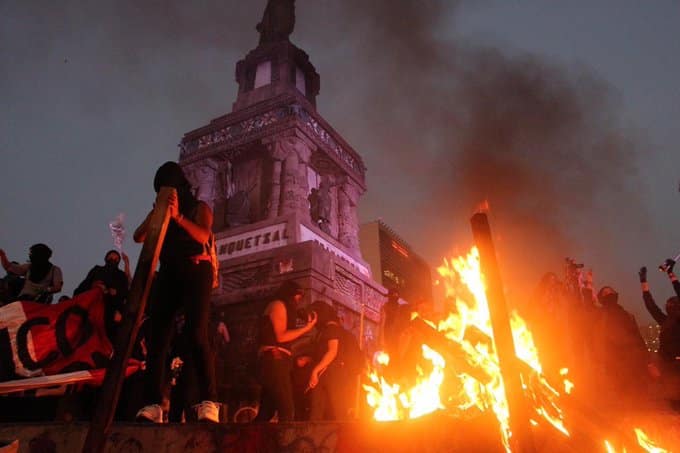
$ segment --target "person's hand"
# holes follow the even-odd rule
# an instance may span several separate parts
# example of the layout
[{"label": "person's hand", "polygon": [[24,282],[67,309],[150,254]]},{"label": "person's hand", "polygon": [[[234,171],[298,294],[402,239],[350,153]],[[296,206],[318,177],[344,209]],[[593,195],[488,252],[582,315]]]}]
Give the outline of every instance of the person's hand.
[{"label": "person's hand", "polygon": [[[180,215],[179,210],[179,204],[176,192],[173,191],[168,194],[167,199],[168,210],[172,219],[176,218]],[[156,204],[158,204],[161,200],[161,192],[159,192],[157,196],[156,203],[154,203],[154,209]],[[153,211],[148,215],[151,216]]]},{"label": "person's hand", "polygon": [[113,318],[114,322],[118,323],[119,322],[122,320],[122,314],[120,313],[121,312],[117,310],[114,312],[114,316]]},{"label": "person's hand", "polygon": [[168,210],[170,213],[171,218],[175,219],[179,217],[180,215],[179,208],[179,204],[178,200],[177,193],[173,191],[168,196]]},{"label": "person's hand", "polygon": [[312,329],[317,322],[318,318],[317,312],[313,311],[312,312],[308,314],[306,327],[310,330]]},{"label": "person's hand", "polygon": [[593,281],[593,271],[592,269],[588,269],[585,273],[585,282],[590,285],[592,285]]},{"label": "person's hand", "polygon": [[316,369],[314,369],[311,374],[309,379],[308,388],[311,389],[315,388],[318,384],[319,380],[319,371]]},{"label": "person's hand", "polygon": [[129,258],[127,254],[123,252],[122,254],[122,258],[125,265],[128,266],[129,266]]},{"label": "person's hand", "polygon": [[224,322],[220,321],[217,328],[217,331],[220,336],[225,343],[229,343],[230,342],[230,338],[228,330]]},{"label": "person's hand", "polygon": [[675,260],[674,260],[670,258],[668,259],[666,259],[664,263],[664,269],[667,274],[672,274],[673,272],[674,265],[676,264]]},{"label": "person's hand", "polygon": [[644,266],[640,268],[638,273],[640,282],[643,283],[647,282],[647,268]]},{"label": "person's hand", "polygon": [[103,281],[99,280],[94,280],[91,286],[91,289],[98,288],[99,288],[105,293],[107,293],[107,289],[105,284]]}]

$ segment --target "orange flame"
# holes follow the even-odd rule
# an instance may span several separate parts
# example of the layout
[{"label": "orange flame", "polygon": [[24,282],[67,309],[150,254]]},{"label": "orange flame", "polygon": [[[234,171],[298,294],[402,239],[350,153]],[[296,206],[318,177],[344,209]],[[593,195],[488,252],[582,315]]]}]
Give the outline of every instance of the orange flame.
[{"label": "orange flame", "polygon": [[[478,250],[474,247],[467,256],[445,261],[438,271],[445,285],[447,297],[455,300],[455,311],[448,314],[446,318],[438,323],[426,319],[422,319],[457,345],[464,354],[465,360],[471,367],[487,377],[484,382],[464,371],[446,367],[443,356],[426,345],[422,345],[422,356],[431,369],[427,375],[420,366],[415,386],[402,390],[398,384],[391,384],[376,370],[371,370],[368,375],[370,383],[364,386],[368,403],[376,420],[396,420],[416,417],[441,409],[449,411],[492,410],[499,422],[502,440],[508,452],[510,439],[509,410],[494,341]],[[543,375],[537,349],[527,325],[517,313],[513,312],[511,318],[511,326],[518,358],[528,366],[522,376],[524,389],[533,404],[536,415],[566,435],[570,435],[564,424],[563,414],[558,404],[559,392],[550,386]],[[446,401],[442,401],[440,390],[446,379],[447,388],[454,388]],[[574,386],[566,378],[567,372],[565,368],[565,393]],[[538,424],[538,420],[532,420],[533,425]]]},{"label": "orange flame", "polygon": [[638,428],[633,428],[639,445],[645,449],[645,451],[652,453],[668,453],[668,450],[664,449],[660,447],[645,434],[642,430]]}]

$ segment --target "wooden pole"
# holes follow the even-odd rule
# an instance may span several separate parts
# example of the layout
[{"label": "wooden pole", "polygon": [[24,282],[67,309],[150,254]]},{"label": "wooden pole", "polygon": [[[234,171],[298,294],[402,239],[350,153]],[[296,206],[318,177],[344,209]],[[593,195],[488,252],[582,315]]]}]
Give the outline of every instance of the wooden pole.
[{"label": "wooden pole", "polygon": [[116,339],[114,347],[114,354],[110,362],[82,451],[84,453],[98,453],[103,451],[105,444],[114,416],[123,382],[126,365],[130,357],[140,326],[145,309],[157,263],[170,219],[170,214],[168,208],[168,197],[176,189],[167,187],[161,187],[148,227],[146,236],[135,271],[121,324]]},{"label": "wooden pole", "polygon": [[[361,373],[356,376],[355,390],[355,401],[354,418],[358,419],[360,415],[362,387],[361,387],[363,368]],[[359,337],[358,341],[360,350],[364,353],[364,342],[365,304],[362,303],[361,308],[360,316]]]},{"label": "wooden pole", "polygon": [[521,382],[519,360],[516,355],[500,272],[497,261],[489,223],[485,213],[477,213],[471,219],[471,224],[474,241],[479,251],[481,270],[484,276],[486,294],[495,344],[499,360],[499,365],[504,384],[509,411],[509,424],[512,434],[510,440],[510,447],[513,452],[535,452],[529,424],[529,418]]}]

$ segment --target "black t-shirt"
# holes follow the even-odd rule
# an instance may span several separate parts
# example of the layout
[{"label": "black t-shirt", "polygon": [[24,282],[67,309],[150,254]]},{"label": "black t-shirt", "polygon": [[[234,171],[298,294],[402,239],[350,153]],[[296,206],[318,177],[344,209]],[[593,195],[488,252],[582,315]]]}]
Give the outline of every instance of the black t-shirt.
[{"label": "black t-shirt", "polygon": [[339,325],[332,323],[326,325],[321,329],[317,338],[317,346],[315,354],[315,358],[316,362],[319,362],[328,350],[328,342],[334,339],[338,340],[338,350],[337,355],[333,362],[329,366],[329,367],[339,363],[344,359],[343,350],[343,343],[342,339],[343,335],[343,330]]},{"label": "black t-shirt", "polygon": [[74,295],[90,290],[94,281],[102,281],[107,288],[112,288],[116,290],[116,295],[106,298],[117,306],[122,305],[123,301],[127,298],[129,285],[126,273],[116,267],[101,266],[97,265],[92,268],[84,280],[74,291]]}]

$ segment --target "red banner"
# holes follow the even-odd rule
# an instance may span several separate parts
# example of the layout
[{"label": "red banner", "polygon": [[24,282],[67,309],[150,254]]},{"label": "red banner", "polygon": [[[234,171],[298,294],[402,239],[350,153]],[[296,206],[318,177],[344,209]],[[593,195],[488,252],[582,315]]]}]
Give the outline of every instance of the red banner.
[{"label": "red banner", "polygon": [[112,346],[106,334],[104,319],[104,303],[102,290],[97,288],[55,305],[48,305],[32,302],[16,302],[0,307],[0,380],[60,374],[74,371],[104,368],[112,353]]}]

